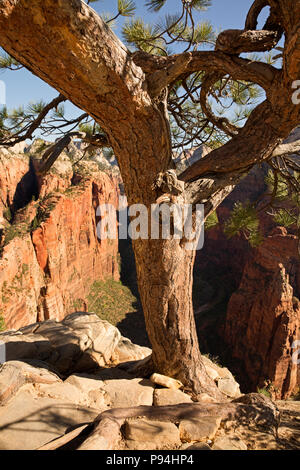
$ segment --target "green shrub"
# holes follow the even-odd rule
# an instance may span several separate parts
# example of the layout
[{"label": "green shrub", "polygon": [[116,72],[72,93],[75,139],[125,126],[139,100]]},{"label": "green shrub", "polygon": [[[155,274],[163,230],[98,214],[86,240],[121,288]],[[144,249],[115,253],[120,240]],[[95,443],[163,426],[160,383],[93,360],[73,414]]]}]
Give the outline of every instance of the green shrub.
[{"label": "green shrub", "polygon": [[257,388],[257,393],[261,394],[269,398],[271,398],[271,394],[270,393],[267,389],[266,387],[262,388]]},{"label": "green shrub", "polygon": [[3,217],[9,222],[11,222],[13,216],[12,215],[11,209],[9,208],[8,208],[4,210],[3,213]]},{"label": "green shrub", "polygon": [[129,288],[125,286],[119,281],[111,280],[112,279],[104,281],[97,281],[93,283],[88,298],[88,303],[89,311],[98,314],[102,319],[106,320],[112,324],[116,325],[125,318],[126,314],[137,310],[138,301]]},{"label": "green shrub", "polygon": [[5,330],[5,323],[3,318],[0,314],[0,332]]},{"label": "green shrub", "polygon": [[205,230],[209,230],[218,225],[219,223],[219,222],[216,210],[207,217],[205,224]]}]

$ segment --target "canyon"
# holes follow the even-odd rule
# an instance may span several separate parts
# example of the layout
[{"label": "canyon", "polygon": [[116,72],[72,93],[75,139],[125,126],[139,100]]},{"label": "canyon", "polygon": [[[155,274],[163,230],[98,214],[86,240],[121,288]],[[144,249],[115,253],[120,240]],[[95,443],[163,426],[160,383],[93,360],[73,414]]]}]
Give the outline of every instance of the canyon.
[{"label": "canyon", "polygon": [[[274,398],[288,398],[299,390],[300,379],[298,363],[292,361],[292,355],[297,353],[297,342],[300,337],[300,269],[299,240],[293,227],[278,227],[267,210],[259,214],[259,229],[262,235],[262,242],[256,247],[251,247],[244,235],[228,238],[224,233],[224,225],[237,201],[255,201],[267,191],[265,180],[267,171],[265,167],[255,167],[217,210],[219,224],[206,231],[205,248],[196,255],[195,272],[206,272],[210,292],[209,300],[218,299],[213,309],[208,311],[197,319],[200,342],[204,351],[208,353],[208,348],[218,356],[225,359],[226,363],[237,377],[243,391],[255,391],[259,388]],[[214,310],[224,310],[213,319]],[[263,197],[260,204],[264,205]]]},{"label": "canyon", "polygon": [[[84,161],[74,165],[78,156],[75,146],[62,154],[49,173],[43,177],[38,176],[40,161],[39,142],[35,142],[29,149],[19,148],[11,150],[2,149],[0,155],[0,234],[1,246],[0,269],[0,314],[8,330],[21,328],[33,323],[48,320],[62,321],[67,315],[77,311],[89,312],[89,292],[96,281],[110,279],[118,281],[120,277],[120,254],[117,240],[98,240],[96,230],[98,219],[96,213],[98,205],[106,203],[117,206],[120,192],[120,177],[108,167],[101,171],[96,161]],[[264,241],[256,248],[251,248],[245,237],[237,236],[229,239],[224,235],[223,226],[236,201],[255,200],[266,191],[265,169],[257,166],[224,202],[217,211],[219,223],[205,233],[204,248],[197,253],[194,275],[201,273],[202,283],[200,287],[195,283],[195,291],[200,300],[195,307],[200,346],[206,352],[215,352],[234,373],[243,391],[256,391],[258,387],[276,399],[285,399],[296,393],[300,384],[299,367],[291,361],[293,345],[300,337],[300,263],[297,238],[294,231],[276,225],[271,217],[266,214],[261,215],[260,225]],[[215,317],[211,310],[218,311]]]}]

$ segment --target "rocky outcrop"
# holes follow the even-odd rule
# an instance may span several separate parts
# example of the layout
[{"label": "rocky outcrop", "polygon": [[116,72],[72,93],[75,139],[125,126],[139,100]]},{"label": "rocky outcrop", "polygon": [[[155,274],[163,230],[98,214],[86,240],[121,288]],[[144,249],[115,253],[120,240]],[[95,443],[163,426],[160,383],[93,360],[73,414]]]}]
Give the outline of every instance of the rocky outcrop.
[{"label": "rocky outcrop", "polygon": [[225,340],[230,347],[232,356],[242,362],[240,369],[246,389],[255,390],[257,386],[263,388],[267,386],[268,390],[277,398],[288,398],[297,388],[297,364],[292,362],[292,345],[300,336],[300,302],[296,295],[300,290],[300,262],[298,252],[298,240],[296,236],[288,235],[285,228],[277,228],[255,251],[245,267],[241,283],[238,289],[232,296],[228,305],[225,332]]},{"label": "rocky outcrop", "polygon": [[1,147],[0,158],[0,231],[11,216],[11,212],[12,212],[22,207],[31,201],[33,195],[36,195],[37,191],[37,181],[34,172],[33,167],[30,163],[28,156],[15,150],[8,150]]},{"label": "rocky outcrop", "polygon": [[[51,320],[40,322],[24,327],[17,331],[9,330],[0,334],[1,344],[5,346],[5,353],[6,361],[36,359],[45,362],[55,369],[58,374],[69,375],[76,371],[87,371],[94,367],[102,367],[110,363],[114,352],[120,342],[121,336],[118,329],[106,321],[100,319],[97,315],[77,312],[67,316],[62,322]],[[138,351],[139,347],[133,348]]]},{"label": "rocky outcrop", "polygon": [[[182,391],[163,388],[147,379],[130,375],[123,367],[136,357],[142,357],[150,351],[130,343],[131,357],[127,349],[126,363],[116,365],[117,351],[127,342],[115,327],[93,314],[78,312],[67,316],[61,323],[51,320],[30,325],[17,331],[13,330],[0,334],[1,347],[6,349],[6,362],[0,366],[0,450],[62,449],[67,450],[79,449],[114,450],[206,450],[225,449],[234,450],[282,448],[283,443],[275,438],[279,422],[279,413],[276,405],[264,396],[256,394],[245,395],[233,400],[225,394],[223,403],[201,399],[197,402],[192,402],[190,397]],[[215,381],[232,377],[230,371],[218,366],[206,358],[205,363],[206,368],[215,369]],[[283,440],[286,435],[286,427],[290,425],[286,415],[283,428],[278,428]],[[289,427],[289,440],[294,443],[298,432]]]},{"label": "rocky outcrop", "polygon": [[49,319],[62,319],[66,315],[79,308],[87,311],[87,295],[93,282],[107,278],[119,279],[118,258],[118,240],[101,240],[97,238],[96,227],[99,220],[96,214],[97,208],[100,204],[108,203],[117,206],[118,196],[116,181],[106,174],[101,172],[95,163],[84,163],[74,171],[68,156],[63,153],[49,174],[43,178],[36,177],[35,170],[39,165],[39,159],[31,154],[17,155],[5,150],[0,159],[0,217],[2,213],[2,245],[0,261],[0,310],[7,328],[19,328],[34,322]]},{"label": "rocky outcrop", "polygon": [[[49,320],[32,324],[17,330],[10,330],[0,333],[0,343],[5,349],[5,361],[37,360],[45,362],[60,375],[67,376],[75,372],[86,372],[97,367],[121,364],[124,377],[119,377],[117,382],[113,376],[108,376],[106,386],[115,397],[114,403],[118,402],[121,408],[119,396],[123,378],[125,389],[127,376],[135,373],[133,365],[138,364],[151,355],[151,349],[134,344],[126,338],[122,337],[118,329],[106,321],[100,319],[97,315],[83,312],[74,312],[60,322]],[[148,381],[137,381],[132,398],[129,393],[122,400],[134,402],[141,400],[145,405],[146,395],[142,394],[153,388],[153,384],[174,391],[184,387],[179,381],[159,374],[153,373]],[[213,369],[216,374],[214,378],[217,385],[223,380],[228,380],[235,391],[233,395],[224,390],[224,396],[231,396],[235,398],[240,396],[239,386],[228,369],[220,367],[204,356],[204,364],[208,372]],[[126,354],[120,356],[119,352],[123,350],[125,344],[129,344],[131,349],[126,349]]]}]

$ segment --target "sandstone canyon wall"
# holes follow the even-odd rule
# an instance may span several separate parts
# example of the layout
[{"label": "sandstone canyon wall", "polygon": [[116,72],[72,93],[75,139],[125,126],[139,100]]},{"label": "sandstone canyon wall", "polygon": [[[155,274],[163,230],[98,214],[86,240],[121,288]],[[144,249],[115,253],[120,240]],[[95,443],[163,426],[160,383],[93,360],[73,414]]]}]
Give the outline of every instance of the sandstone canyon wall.
[{"label": "sandstone canyon wall", "polygon": [[262,388],[266,387],[275,398],[287,398],[294,392],[300,384],[298,374],[299,365],[292,361],[293,345],[300,337],[300,302],[298,298],[300,290],[300,264],[298,250],[298,240],[296,236],[287,233],[286,229],[282,227],[277,227],[251,255],[245,266],[241,282],[237,290],[231,297],[228,305],[224,337],[225,341],[230,347],[232,356],[240,361],[240,369],[242,373],[244,385],[247,390],[254,390],[258,387]]},{"label": "sandstone canyon wall", "polygon": [[97,219],[96,211],[99,204],[106,203],[117,205],[118,191],[115,179],[100,171],[95,163],[83,163],[75,172],[67,155],[62,155],[47,176],[41,179],[36,177],[35,169],[39,164],[38,158],[29,153],[22,154],[2,149],[0,157],[0,229],[1,240],[0,275],[0,314],[4,319],[6,327],[16,329],[34,322],[49,319],[60,320],[78,308],[85,311],[88,307],[86,298],[93,281],[108,278],[119,279],[118,256],[118,240],[98,240],[96,232]]},{"label": "sandstone canyon wall", "polygon": [[224,223],[231,211],[235,202],[248,200],[255,201],[267,190],[264,181],[266,172],[264,168],[256,167],[222,204],[217,211],[220,223],[205,234],[204,248],[197,254],[195,270],[201,272],[218,272],[218,277],[211,298],[217,298],[219,290],[226,284],[227,298],[224,313],[215,319],[210,318],[211,312],[205,317],[199,317],[199,335],[204,345],[204,349],[208,350],[208,343],[215,343],[213,352],[223,359],[235,374],[244,391],[255,391],[259,388],[264,388],[276,398],[287,398],[298,390],[300,383],[299,365],[292,363],[293,345],[294,341],[300,340],[300,258],[298,250],[298,240],[293,230],[277,227],[273,219],[264,212],[260,217],[260,229],[264,238],[263,244],[253,249],[244,237],[238,235],[228,240],[223,231]]}]

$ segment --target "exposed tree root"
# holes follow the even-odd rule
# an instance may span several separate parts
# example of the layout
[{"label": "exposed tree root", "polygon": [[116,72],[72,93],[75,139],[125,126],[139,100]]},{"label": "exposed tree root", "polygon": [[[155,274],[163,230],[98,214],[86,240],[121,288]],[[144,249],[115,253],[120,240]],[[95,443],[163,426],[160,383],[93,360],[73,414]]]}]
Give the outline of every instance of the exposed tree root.
[{"label": "exposed tree root", "polygon": [[[148,406],[143,406],[128,408],[122,408],[109,410],[102,413],[97,417],[92,425],[84,425],[42,447],[38,450],[62,450],[66,448],[73,450],[119,450],[122,446],[122,437],[121,428],[127,419],[146,418],[153,421],[164,421],[176,424],[183,420],[196,420],[208,416],[214,416],[219,417],[224,421],[230,420],[235,422],[239,425],[250,426],[248,425],[263,426],[273,430],[275,435],[279,420],[279,414],[275,405],[268,399],[257,394],[250,394],[228,403],[191,403],[193,404],[186,403],[175,405],[158,407]],[[81,443],[79,438],[81,434]]]}]

